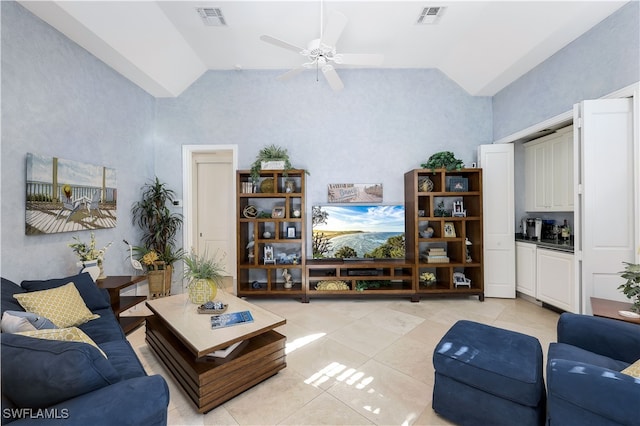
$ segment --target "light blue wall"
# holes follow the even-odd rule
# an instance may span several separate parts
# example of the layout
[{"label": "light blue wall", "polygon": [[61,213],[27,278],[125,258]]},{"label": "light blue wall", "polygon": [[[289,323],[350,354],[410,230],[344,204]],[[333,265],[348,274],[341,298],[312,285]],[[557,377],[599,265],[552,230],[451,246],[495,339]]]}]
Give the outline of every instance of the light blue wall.
[{"label": "light blue wall", "polygon": [[576,40],[565,47],[550,58],[501,91],[493,97],[493,138],[497,140],[563,113],[572,110],[574,104],[586,99],[596,99],[637,82],[640,80],[640,1],[631,1]]},{"label": "light blue wall", "polygon": [[327,201],[327,183],[383,183],[385,203],[403,201],[403,173],[418,167],[433,153],[449,149],[468,164],[476,160],[476,145],[491,142],[491,106],[489,97],[471,97],[438,70],[338,70],[346,88],[340,93],[333,92],[323,80],[316,82],[315,72],[309,71],[285,83],[275,80],[281,72],[251,71],[208,72],[177,99],[158,99],[156,132],[157,170],[176,185],[182,182],[175,173],[180,164],[180,150],[182,144],[238,144],[239,168],[249,169],[260,147],[273,143],[288,148],[293,166],[308,169],[311,175],[307,179],[307,206]]},{"label": "light blue wall", "polygon": [[117,229],[97,231],[98,242],[115,242],[107,257],[107,274],[130,273],[122,240],[138,234],[129,221],[129,207],[138,198],[140,185],[155,174],[180,193],[182,189],[181,146],[185,144],[238,144],[240,168],[248,168],[260,148],[272,142],[288,148],[295,166],[309,169],[308,205],[326,200],[326,184],[337,182],[383,182],[385,202],[402,201],[402,175],[439,150],[453,150],[466,164],[475,161],[476,147],[525,128],[570,109],[580,99],[597,97],[639,81],[638,2],[631,3],[491,99],[470,96],[437,70],[339,70],[346,90],[335,94],[310,71],[284,83],[275,80],[278,72],[254,71],[208,72],[178,98],[156,100],[14,2],[2,1],[2,110],[1,255],[0,274],[10,279],[44,278],[75,272],[74,259],[66,245],[74,234],[27,237],[24,233],[25,153],[32,152],[115,167],[118,173],[119,219]]},{"label": "light blue wall", "polygon": [[142,185],[153,173],[153,150],[152,137],[155,100],[149,95],[16,3],[2,1],[1,41],[2,69],[1,214],[1,276],[20,282],[24,279],[37,279],[68,275],[77,271],[74,255],[67,245],[75,234],[88,241],[89,232],[25,236],[25,205],[26,153],[31,152],[116,168],[118,184],[118,227],[95,232],[99,244],[114,243],[107,253],[105,266],[106,274],[133,273],[125,258],[125,247],[121,239],[138,239],[130,222],[129,210]]},{"label": "light blue wall", "polygon": [[[493,101],[494,121],[493,125],[494,139],[497,140],[571,110],[574,104],[586,99],[596,99],[640,81],[640,2],[632,1],[604,20],[582,36],[494,96]],[[521,143],[515,145],[516,230],[520,230],[520,219],[524,216],[536,216],[562,223],[566,218],[573,228],[573,214],[565,213],[528,214],[525,210],[524,181],[524,150]]]}]

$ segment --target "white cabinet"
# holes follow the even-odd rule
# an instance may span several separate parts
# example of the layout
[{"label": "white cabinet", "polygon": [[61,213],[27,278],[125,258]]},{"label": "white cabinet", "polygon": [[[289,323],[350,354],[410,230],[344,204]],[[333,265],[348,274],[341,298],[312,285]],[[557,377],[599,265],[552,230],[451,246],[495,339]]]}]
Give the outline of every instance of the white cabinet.
[{"label": "white cabinet", "polygon": [[577,298],[577,292],[575,287],[574,268],[574,254],[537,248],[536,253],[536,298],[541,301],[566,311],[570,312],[579,313],[579,304]]},{"label": "white cabinet", "polygon": [[532,297],[536,297],[536,245],[530,243],[516,242],[516,290],[521,293],[525,294]]},{"label": "white cabinet", "polygon": [[543,211],[573,211],[573,126],[568,126],[552,134],[525,144],[525,152],[526,210],[530,212]]}]

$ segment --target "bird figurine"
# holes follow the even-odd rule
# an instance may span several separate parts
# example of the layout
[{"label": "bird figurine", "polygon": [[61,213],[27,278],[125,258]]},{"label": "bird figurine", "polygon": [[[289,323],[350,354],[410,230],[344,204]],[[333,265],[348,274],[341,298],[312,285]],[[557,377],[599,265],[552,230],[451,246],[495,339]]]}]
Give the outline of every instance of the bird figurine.
[{"label": "bird figurine", "polygon": [[131,244],[130,244],[125,240],[122,241],[129,246],[130,254],[130,261],[133,268],[140,271],[144,271],[144,269],[141,263],[141,262],[136,259],[133,258],[133,248]]}]

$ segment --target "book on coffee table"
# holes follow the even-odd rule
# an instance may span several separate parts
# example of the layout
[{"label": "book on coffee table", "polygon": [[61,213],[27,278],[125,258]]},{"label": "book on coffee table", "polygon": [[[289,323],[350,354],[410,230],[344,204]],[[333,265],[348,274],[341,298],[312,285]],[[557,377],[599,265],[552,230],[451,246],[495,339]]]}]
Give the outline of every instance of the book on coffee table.
[{"label": "book on coffee table", "polygon": [[253,322],[254,320],[252,315],[250,311],[242,311],[238,312],[227,313],[216,315],[211,316],[211,325],[213,329],[222,328],[245,323]]}]

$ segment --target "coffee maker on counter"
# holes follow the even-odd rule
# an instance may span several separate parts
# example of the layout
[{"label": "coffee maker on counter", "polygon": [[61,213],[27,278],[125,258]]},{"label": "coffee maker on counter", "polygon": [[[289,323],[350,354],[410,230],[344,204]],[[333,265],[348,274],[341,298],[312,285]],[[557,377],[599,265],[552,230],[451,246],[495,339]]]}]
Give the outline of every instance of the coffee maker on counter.
[{"label": "coffee maker on counter", "polygon": [[540,241],[542,237],[542,224],[543,222],[541,218],[523,218],[522,221],[523,237],[527,239]]}]

